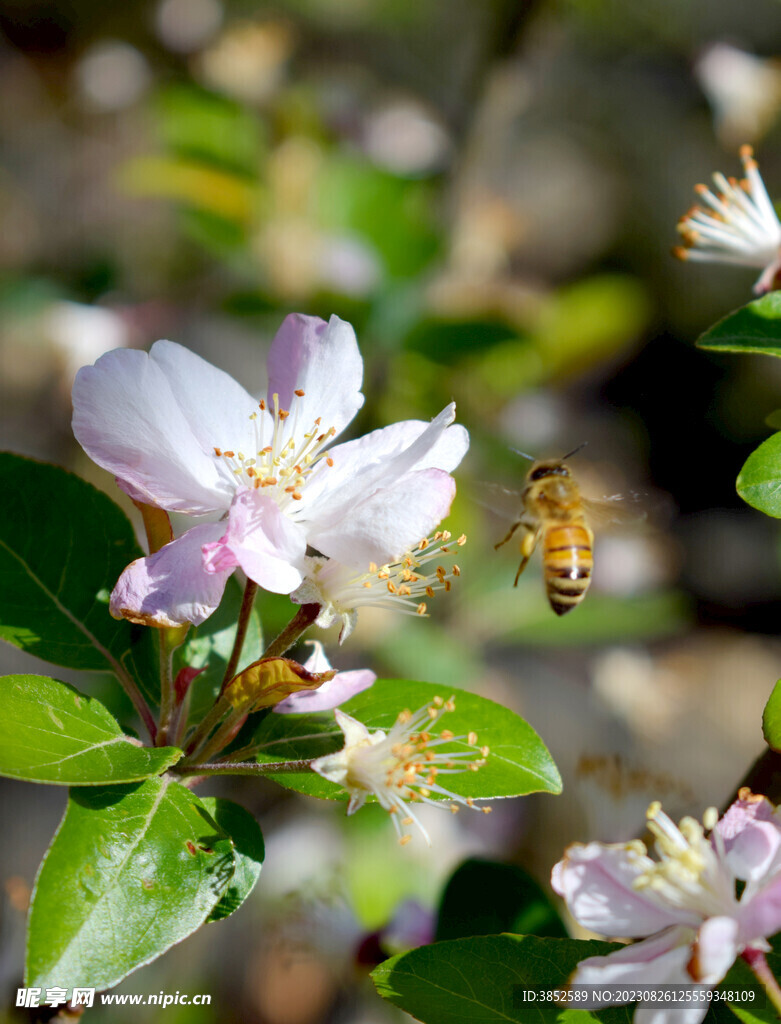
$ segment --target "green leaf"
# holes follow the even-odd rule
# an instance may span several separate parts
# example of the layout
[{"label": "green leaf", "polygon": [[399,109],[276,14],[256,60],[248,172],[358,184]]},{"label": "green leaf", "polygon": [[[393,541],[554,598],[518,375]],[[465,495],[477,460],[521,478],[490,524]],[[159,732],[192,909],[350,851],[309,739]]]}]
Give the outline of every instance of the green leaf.
[{"label": "green leaf", "polygon": [[[560,775],[544,744],[528,723],[513,712],[486,698],[448,686],[405,680],[378,680],[372,687],[345,703],[341,709],[373,729],[390,729],[401,711],[407,708],[414,711],[438,698],[455,697],[456,709],[443,717],[441,725],[459,735],[477,732],[479,744],[491,747],[486,764],[476,772],[467,771],[447,776],[447,787],[457,794],[482,799],[523,795],[539,791],[557,793],[561,790]],[[301,715],[267,715],[256,732],[253,741],[263,747],[256,759],[261,762],[309,759],[339,750],[344,745],[343,736],[332,713]],[[282,785],[316,797],[338,799],[345,796],[343,790],[312,772],[278,774],[271,776]],[[465,749],[466,743],[453,741],[453,750]]]},{"label": "green leaf", "polygon": [[181,758],[182,751],[173,747],[156,748],[144,747],[124,735],[116,720],[98,700],[87,697],[69,685],[47,677],[32,675],[13,675],[0,678],[0,704],[3,710],[0,720],[0,775],[32,781],[68,785],[89,785],[133,782],[160,774]]},{"label": "green leaf", "polygon": [[[232,577],[227,584],[224,596],[217,610],[199,626],[190,630],[183,646],[176,653],[175,672],[184,666],[206,669],[193,682],[190,718],[199,721],[211,706],[219,690],[233,646],[243,594],[242,587]],[[260,617],[254,607],[250,618],[238,670],[242,669],[261,657],[264,648]]]},{"label": "green leaf", "polygon": [[115,670],[119,664],[134,675],[148,696],[156,675],[153,630],[111,618],[108,609],[108,597],[123,569],[142,553],[137,546],[132,526],[118,507],[102,492],[61,468],[7,453],[0,453],[0,477],[3,483],[0,501],[0,638],[44,660],[72,669]]},{"label": "green leaf", "polygon": [[762,721],[764,738],[770,747],[777,751],[781,751],[781,679],[776,683],[764,709]]},{"label": "green leaf", "polygon": [[772,517],[781,518],[781,431],[772,435],[750,454],[738,476],[736,485],[738,493],[746,503]]},{"label": "green leaf", "polygon": [[436,935],[437,941],[504,932],[566,938],[567,932],[550,900],[535,880],[518,866],[479,859],[468,859],[460,865],[449,879],[440,902]]},{"label": "green leaf", "polygon": [[[718,988],[722,993],[741,992],[741,1001],[731,1001],[727,1004],[734,1015],[746,1024],[777,1024],[778,1015],[756,976],[746,963],[740,958],[735,962]],[[771,943],[775,948],[766,955],[767,963],[775,978],[781,977],[781,956],[777,951],[779,947],[778,936]],[[753,1001],[746,993],[754,993]],[[711,1018],[709,1014],[706,1024],[711,1024]],[[734,1022],[734,1016],[728,1019]]]},{"label": "green leaf", "polygon": [[417,276],[436,254],[440,243],[433,213],[434,190],[429,182],[404,180],[379,169],[362,159],[333,150],[320,167],[315,182],[312,199],[314,221],[329,233],[353,235],[368,243],[380,258],[389,277],[398,279]]},{"label": "green leaf", "polygon": [[503,934],[452,940],[418,948],[385,961],[371,973],[379,994],[425,1024],[486,1024],[514,1022],[518,1024],[587,1024],[598,1021],[608,1024],[629,1024],[633,1011],[631,1007],[618,1007],[597,1011],[564,1009],[558,1003],[524,1000],[524,992],[562,988],[580,960],[590,956],[605,955],[621,947],[602,942]]},{"label": "green leaf", "polygon": [[152,960],[201,926],[219,902],[234,872],[233,844],[218,828],[196,796],[177,783],[159,777],[131,786],[72,789],[64,817],[40,867],[33,894],[28,933],[26,983],[31,986],[87,986],[102,989],[112,987],[130,972]]},{"label": "green leaf", "polygon": [[216,921],[230,915],[243,903],[254,887],[259,876],[264,856],[264,845],[262,833],[256,820],[246,809],[227,799],[204,796],[200,801],[222,831],[232,839],[234,847],[235,871],[219,902],[208,917],[208,921]]},{"label": "green leaf", "polygon": [[518,331],[501,320],[448,320],[430,319],[417,322],[404,340],[405,347],[422,354],[434,361],[450,366],[459,358],[466,355],[475,356],[502,342],[516,338]]},{"label": "green leaf", "polygon": [[257,175],[261,156],[262,126],[256,115],[246,107],[223,96],[187,85],[177,84],[162,91],[156,98],[157,127],[164,143],[178,155],[202,161],[253,178]]},{"label": "green leaf", "polygon": [[781,310],[781,292],[774,291],[729,314],[701,335],[696,343],[698,347],[716,351],[756,353],[781,356]]}]

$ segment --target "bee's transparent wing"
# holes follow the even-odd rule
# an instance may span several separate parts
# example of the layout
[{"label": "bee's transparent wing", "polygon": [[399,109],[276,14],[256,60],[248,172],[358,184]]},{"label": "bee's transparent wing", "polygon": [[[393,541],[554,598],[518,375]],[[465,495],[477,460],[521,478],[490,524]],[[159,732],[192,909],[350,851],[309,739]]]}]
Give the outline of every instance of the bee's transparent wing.
[{"label": "bee's transparent wing", "polygon": [[648,518],[648,510],[645,503],[646,496],[636,492],[627,495],[619,494],[606,497],[598,500],[585,498],[581,498],[584,513],[592,525],[602,526],[636,524]]},{"label": "bee's transparent wing", "polygon": [[467,494],[470,499],[489,511],[505,522],[511,523],[521,519],[523,511],[523,504],[521,492],[496,484],[479,481],[467,484],[465,488]]}]

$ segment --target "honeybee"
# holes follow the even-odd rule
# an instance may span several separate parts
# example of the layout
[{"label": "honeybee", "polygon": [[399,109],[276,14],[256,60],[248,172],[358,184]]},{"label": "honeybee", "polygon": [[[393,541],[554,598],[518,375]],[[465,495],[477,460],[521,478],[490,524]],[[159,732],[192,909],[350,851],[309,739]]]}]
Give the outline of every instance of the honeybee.
[{"label": "honeybee", "polygon": [[608,502],[591,502],[583,497],[566,461],[584,446],[580,445],[561,459],[535,460],[523,453],[532,463],[526,477],[526,486],[520,494],[521,515],[512,525],[506,536],[495,545],[496,550],[507,543],[520,528],[524,531],[520,543],[521,561],[516,574],[515,587],[538,543],[542,540],[543,573],[548,600],[553,611],[560,616],[572,610],[583,600],[590,584],[593,567],[593,533],[586,516],[604,515],[603,506],[610,510],[608,518],[617,518]]}]

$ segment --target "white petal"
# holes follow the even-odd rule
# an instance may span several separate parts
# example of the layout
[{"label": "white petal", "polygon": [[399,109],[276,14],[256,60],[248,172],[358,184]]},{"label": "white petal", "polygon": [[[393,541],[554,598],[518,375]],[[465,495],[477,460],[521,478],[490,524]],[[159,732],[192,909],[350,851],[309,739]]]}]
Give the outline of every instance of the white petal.
[{"label": "white petal", "polygon": [[[337,434],[350,422],[363,404],[364,398],[360,391],[363,373],[363,365],[352,325],[333,315],[327,324],[320,318],[291,313],[285,319],[276,335],[268,356],[268,406],[273,409],[273,394],[278,393],[281,408],[291,410],[296,402],[303,430],[308,430],[319,416],[323,431],[334,427]],[[294,394],[295,390],[304,390],[304,396],[298,399]]]},{"label": "white petal", "polygon": [[[670,985],[688,988],[693,981],[686,968],[691,956],[691,944],[695,936],[694,930],[676,925],[642,941],[629,945],[606,956],[589,958],[581,962],[570,980],[570,986],[587,985],[599,989],[607,986],[622,988],[643,985]],[[709,1005],[707,1001],[686,1009],[664,1009],[653,1003],[645,1007],[638,1006],[634,1016],[634,1024],[697,1024],[704,1018]],[[601,1005],[609,1005],[606,999]]]},{"label": "white petal", "polygon": [[456,467],[468,447],[468,434],[463,428],[450,426],[455,416],[455,404],[450,404],[429,424],[418,421],[404,421],[370,433],[358,439],[331,448],[329,452],[334,464],[329,466],[322,462],[318,471],[307,484],[301,506],[302,512],[323,525],[338,522],[344,511],[379,488],[393,486],[406,473],[431,468],[450,470]]},{"label": "white petal", "polygon": [[203,567],[202,546],[223,531],[222,523],[198,525],[150,556],[136,560],[125,569],[111,595],[110,608],[112,615],[155,626],[174,626],[189,622],[197,625],[206,619],[219,605],[227,579],[233,570],[207,574]]},{"label": "white petal", "polygon": [[341,646],[352,634],[357,624],[357,612],[354,608],[346,612],[342,613],[342,626],[339,635],[338,641]]},{"label": "white petal", "polygon": [[348,802],[347,814],[352,815],[362,808],[368,796],[367,792],[363,790],[351,790],[349,804]]},{"label": "white petal", "polygon": [[707,1014],[710,1003],[706,1000],[700,1005],[695,1005],[684,1008],[672,1009],[664,1009],[662,1005],[657,1004],[637,1008],[633,1018],[633,1024],[700,1024]]},{"label": "white petal", "polygon": [[323,645],[320,641],[312,640],[308,640],[304,643],[312,648],[313,652],[304,664],[304,668],[311,673],[321,673],[329,671],[332,667],[325,653]]},{"label": "white petal", "polygon": [[726,916],[708,918],[700,928],[689,968],[689,972],[694,981],[712,985],[718,984],[724,977],[739,953],[739,927],[737,919]]},{"label": "white petal", "polygon": [[345,742],[345,748],[362,743],[370,739],[371,733],[364,724],[337,708],[335,711],[335,716],[337,723],[344,734]]},{"label": "white petal", "polygon": [[257,401],[231,376],[181,345],[168,341],[157,341],[150,350],[150,358],[163,372],[182,412],[197,440],[206,452],[211,453],[214,447],[238,451],[253,452],[255,432],[251,415],[262,416]]},{"label": "white petal", "polygon": [[204,451],[178,404],[164,373],[146,353],[130,350],[116,350],[103,356],[91,367],[84,367],[77,374],[73,390],[73,428],[76,438],[93,461],[126,483],[135,497],[168,510],[199,514],[222,511],[229,506],[231,494],[220,474],[213,455]]},{"label": "white petal", "polygon": [[691,984],[693,980],[686,970],[691,954],[691,947],[696,935],[694,929],[682,926],[675,926],[663,930],[644,940],[627,945],[606,956],[591,957],[580,962],[570,981],[570,985],[619,985],[642,984],[653,985],[666,983]]},{"label": "white petal", "polygon": [[672,924],[683,923],[700,924],[697,916],[666,905],[651,892],[634,890],[633,882],[653,865],[651,859],[628,851],[624,845],[609,845],[593,842],[588,844],[575,844],[567,849],[564,859],[553,868],[552,885],[555,891],[564,898],[571,913],[582,926],[602,935],[613,937],[640,937],[650,935]]},{"label": "white petal", "polygon": [[761,886],[751,882],[747,885],[739,904],[738,917],[740,924],[742,941],[746,943],[771,936],[781,931],[781,874],[776,874]]},{"label": "white petal", "polygon": [[344,751],[314,759],[311,763],[311,768],[323,777],[330,781],[340,785],[344,784],[347,774],[348,759]]},{"label": "white petal", "polygon": [[347,512],[338,524],[323,530],[313,529],[308,536],[310,544],[326,555],[348,565],[366,567],[372,562],[383,564],[402,555],[431,533],[448,514],[455,494],[455,481],[445,471],[431,469],[408,474],[394,488],[379,490]]}]

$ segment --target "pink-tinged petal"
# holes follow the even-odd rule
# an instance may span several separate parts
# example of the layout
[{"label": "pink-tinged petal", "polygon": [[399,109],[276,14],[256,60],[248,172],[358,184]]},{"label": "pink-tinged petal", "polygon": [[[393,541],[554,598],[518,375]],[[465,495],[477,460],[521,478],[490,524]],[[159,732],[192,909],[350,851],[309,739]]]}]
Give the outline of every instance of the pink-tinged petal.
[{"label": "pink-tinged petal", "polygon": [[700,927],[693,950],[693,954],[688,966],[688,971],[695,982],[711,985],[716,985],[722,980],[734,962],[739,952],[739,923],[734,917],[721,916],[708,918]]},{"label": "pink-tinged petal", "polygon": [[692,979],[687,969],[696,935],[695,929],[683,926],[672,926],[641,941],[629,944],[607,955],[588,958],[580,962],[570,981],[570,985],[603,985],[644,984],[651,985],[667,983],[692,984]]},{"label": "pink-tinged petal", "polygon": [[636,1009],[633,1019],[633,1024],[700,1024],[707,1014],[709,1005],[707,999],[701,1007],[696,1005],[674,1009],[664,1009],[663,1004],[653,1003]]},{"label": "pink-tinged petal", "polygon": [[301,530],[284,515],[272,498],[257,491],[244,490],[236,495],[230,509],[227,528],[219,540],[204,546],[203,554],[206,571],[219,573],[240,566],[249,578],[268,591],[286,594],[298,587],[303,578],[301,568],[306,551],[306,541]]},{"label": "pink-tinged petal", "polygon": [[[581,962],[570,980],[572,988],[581,985],[593,987],[597,990],[610,986],[614,996],[616,987],[620,988],[644,985],[660,985],[689,986],[693,982],[687,968],[691,955],[691,946],[696,934],[692,928],[678,926],[669,928],[642,941],[624,947],[606,956],[589,958]],[[705,1002],[688,1009],[659,1009],[658,1003],[636,1008],[634,1023],[641,1021],[645,1024],[697,1024],[704,1018],[709,1004]],[[589,1002],[591,1006],[614,1004],[612,998],[600,1001]]]},{"label": "pink-tinged petal", "polygon": [[249,417],[254,414],[261,415],[257,401],[231,376],[181,345],[168,341],[158,341],[150,348],[150,359],[161,369],[194,436],[205,451],[211,453],[215,447],[253,453],[255,448],[255,424]]},{"label": "pink-tinged petal", "polygon": [[301,691],[291,695],[275,706],[273,710],[278,713],[304,713],[325,711],[336,708],[358,693],[370,687],[376,681],[377,675],[369,669],[359,669],[339,673],[316,690]]},{"label": "pink-tinged petal", "polygon": [[781,931],[781,873],[769,879],[764,885],[759,886],[749,882],[742,896],[737,914],[740,927],[741,940],[745,943],[772,936]]},{"label": "pink-tinged petal", "polygon": [[111,595],[110,608],[112,616],[149,625],[164,627],[176,626],[189,622],[198,626],[219,606],[227,579],[232,572],[232,568],[215,573],[207,573],[203,568],[202,546],[221,533],[222,524],[199,524],[149,557],[136,560],[124,570]]},{"label": "pink-tinged petal", "polygon": [[623,845],[609,845],[593,842],[588,844],[575,844],[567,849],[564,859],[554,867],[551,880],[554,890],[564,898],[572,915],[585,928],[608,937],[641,937],[650,935],[674,924],[685,923],[700,924],[696,915],[669,907],[649,891],[635,890],[633,882],[653,866],[651,859],[628,849]]},{"label": "pink-tinged petal", "polygon": [[776,280],[781,272],[781,259],[777,259],[772,262],[765,268],[753,287],[754,295],[761,296],[773,289],[776,284]]},{"label": "pink-tinged petal", "polygon": [[[285,319],[276,335],[268,357],[268,406],[273,409],[273,395],[277,393],[281,409],[291,410],[295,402],[302,430],[309,430],[316,419],[320,417],[322,430],[334,429],[338,435],[363,405],[364,398],[360,391],[363,374],[363,366],[353,327],[335,315],[327,323],[319,318],[291,313]],[[297,389],[304,392],[303,397],[294,396]]]},{"label": "pink-tinged petal", "polygon": [[407,899],[398,905],[389,923],[382,929],[381,936],[383,943],[387,943],[391,950],[412,949],[435,942],[437,915],[432,909],[424,906],[414,899]]},{"label": "pink-tinged petal", "polygon": [[308,482],[301,505],[302,514],[325,526],[339,521],[345,510],[377,489],[394,486],[406,473],[431,468],[449,470],[455,467],[468,446],[468,434],[463,428],[450,426],[455,416],[455,406],[452,402],[429,424],[413,421],[404,421],[373,432],[358,439],[331,448],[329,452],[334,466],[322,462],[315,476]]},{"label": "pink-tinged petal", "polygon": [[91,459],[128,485],[126,489],[136,498],[168,510],[199,514],[225,510],[230,502],[230,492],[221,476],[213,455],[203,450],[181,410],[164,373],[146,353],[133,350],[116,350],[101,357],[94,366],[82,368],[77,374],[73,389],[73,428],[75,436]]},{"label": "pink-tinged petal", "polygon": [[401,479],[394,488],[378,490],[345,512],[341,520],[325,529],[313,529],[308,536],[310,544],[328,557],[350,565],[366,567],[371,563],[383,564],[400,556],[430,534],[448,514],[455,494],[455,481],[443,470],[429,469],[411,473]]},{"label": "pink-tinged petal", "polygon": [[781,829],[774,806],[763,796],[755,796],[746,790],[741,792],[740,798],[733,803],[717,824],[716,830],[723,841],[728,866],[735,876],[745,881],[753,881],[761,879],[781,861]]}]

